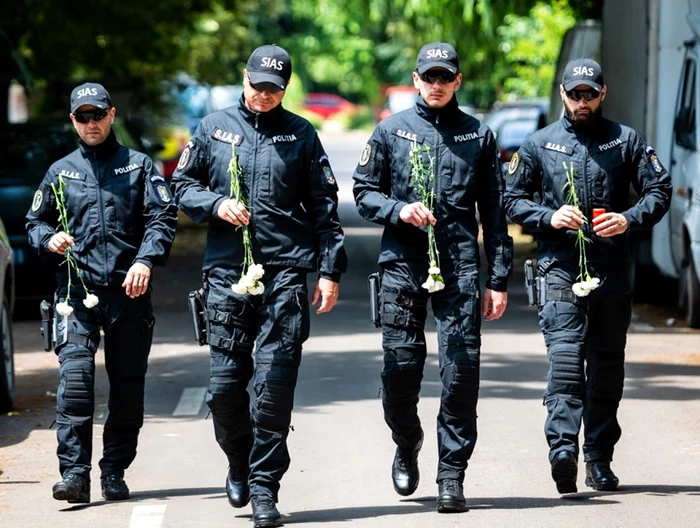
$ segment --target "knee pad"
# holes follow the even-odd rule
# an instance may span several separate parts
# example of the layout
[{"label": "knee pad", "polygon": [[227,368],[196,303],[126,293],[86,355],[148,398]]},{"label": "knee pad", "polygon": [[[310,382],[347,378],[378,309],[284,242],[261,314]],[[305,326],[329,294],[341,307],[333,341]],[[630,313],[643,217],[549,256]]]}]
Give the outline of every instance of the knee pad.
[{"label": "knee pad", "polygon": [[230,415],[246,412],[249,400],[246,390],[248,379],[236,366],[217,366],[211,368],[209,388],[209,393],[207,397],[207,405],[214,414],[221,415]]},{"label": "knee pad", "polygon": [[294,396],[297,378],[297,369],[292,367],[272,365],[262,368],[256,375],[255,391],[256,397],[253,407],[253,418],[256,425],[264,429],[281,431],[288,429],[291,422],[291,413],[293,408]]},{"label": "knee pad", "polygon": [[460,347],[459,349],[454,349],[447,352],[448,361],[444,365],[441,374],[444,389],[447,393],[448,398],[454,397],[461,402],[465,403],[469,407],[475,406],[478,396],[480,376],[480,354],[478,349]]},{"label": "knee pad", "polygon": [[549,347],[548,353],[549,357],[549,365],[548,395],[565,394],[581,398],[584,392],[584,378],[582,352],[582,346],[574,343],[555,343]]},{"label": "knee pad", "polygon": [[94,360],[92,356],[82,355],[77,355],[64,358],[59,368],[60,380],[57,396],[57,410],[69,416],[84,417],[91,417],[94,413]]}]

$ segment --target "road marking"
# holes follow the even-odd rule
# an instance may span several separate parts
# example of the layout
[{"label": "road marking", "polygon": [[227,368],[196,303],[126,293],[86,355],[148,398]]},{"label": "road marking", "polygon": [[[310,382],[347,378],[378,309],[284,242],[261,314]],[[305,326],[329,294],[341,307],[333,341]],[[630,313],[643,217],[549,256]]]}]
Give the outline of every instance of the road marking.
[{"label": "road marking", "polygon": [[204,401],[207,389],[206,387],[189,387],[184,389],[178,404],[173,413],[173,416],[178,416],[197,415]]},{"label": "road marking", "polygon": [[130,522],[130,528],[161,528],[166,508],[166,505],[143,505],[141,506],[134,506]]}]

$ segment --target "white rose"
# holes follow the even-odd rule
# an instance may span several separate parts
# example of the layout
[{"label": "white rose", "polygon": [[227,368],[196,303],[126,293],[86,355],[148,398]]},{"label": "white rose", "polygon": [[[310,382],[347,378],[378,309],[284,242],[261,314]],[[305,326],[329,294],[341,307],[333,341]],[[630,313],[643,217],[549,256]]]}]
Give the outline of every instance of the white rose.
[{"label": "white rose", "polygon": [[250,289],[251,288],[255,285],[255,279],[254,279],[248,275],[243,275],[238,282],[238,284],[242,286],[246,289]]},{"label": "white rose", "polygon": [[89,293],[83,301],[83,304],[89,309],[94,307],[98,305],[99,302],[99,298],[95,294]]},{"label": "white rose", "polygon": [[431,277],[433,276],[429,276],[426,281],[426,282],[422,284],[422,287],[432,292],[433,291],[432,289],[435,285],[435,280]]},{"label": "white rose", "polygon": [[600,283],[600,279],[596,277],[592,278],[587,281],[588,286],[587,286],[590,291],[594,290],[599,287]]},{"label": "white rose", "polygon": [[72,307],[66,302],[61,302],[56,305],[56,311],[62,316],[70,316],[73,312],[73,307]]},{"label": "white rose", "polygon": [[246,275],[255,280],[261,279],[264,275],[264,267],[260,264],[253,264],[249,266]]},{"label": "white rose", "polygon": [[261,281],[256,281],[256,285],[248,288],[248,292],[252,295],[261,295],[264,291],[264,285]]},{"label": "white rose", "polygon": [[587,287],[587,283],[583,282],[579,282],[572,285],[572,289],[574,294],[579,297],[583,297],[587,296],[590,292],[589,288]]},{"label": "white rose", "polygon": [[430,275],[440,275],[441,271],[439,267],[435,266],[431,267],[428,269]]},{"label": "white rose", "polygon": [[443,281],[439,280],[437,280],[434,285],[433,287],[433,291],[439,291],[444,289],[445,288],[445,284]]},{"label": "white rose", "polygon": [[231,285],[231,287],[232,291],[237,294],[244,295],[247,291],[247,287],[238,283]]}]

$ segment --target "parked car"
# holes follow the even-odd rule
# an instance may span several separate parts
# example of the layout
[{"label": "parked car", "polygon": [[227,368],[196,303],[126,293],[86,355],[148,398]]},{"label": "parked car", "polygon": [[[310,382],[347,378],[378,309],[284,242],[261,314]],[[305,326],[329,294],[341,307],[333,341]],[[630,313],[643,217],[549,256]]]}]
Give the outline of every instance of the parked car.
[{"label": "parked car", "polygon": [[512,157],[518,150],[528,136],[537,130],[538,123],[538,119],[516,119],[503,122],[499,129],[496,141],[499,153],[499,158],[503,165],[505,171]]},{"label": "parked car", "polygon": [[339,113],[348,112],[352,112],[355,108],[354,104],[335,94],[327,93],[308,93],[303,104],[303,108],[308,111],[317,114],[325,120]]},{"label": "parked car", "polygon": [[14,298],[14,273],[11,247],[3,224],[0,219],[0,293],[2,297],[0,311],[0,414],[8,412],[13,409],[15,385],[14,362],[14,346],[12,328],[12,317]]},{"label": "parked car", "polygon": [[[30,208],[34,194],[51,164],[78,148],[78,137],[69,120],[43,120],[37,119],[19,124],[8,124],[0,128],[0,213],[13,254],[15,274],[16,296],[19,311],[22,316],[38,316],[38,302],[45,298],[52,298],[55,287],[55,270],[60,258],[39,257],[34,249],[29,246],[25,225],[25,217]],[[121,120],[117,119],[113,127],[119,141],[127,147],[147,152],[142,143],[129,134]]]}]

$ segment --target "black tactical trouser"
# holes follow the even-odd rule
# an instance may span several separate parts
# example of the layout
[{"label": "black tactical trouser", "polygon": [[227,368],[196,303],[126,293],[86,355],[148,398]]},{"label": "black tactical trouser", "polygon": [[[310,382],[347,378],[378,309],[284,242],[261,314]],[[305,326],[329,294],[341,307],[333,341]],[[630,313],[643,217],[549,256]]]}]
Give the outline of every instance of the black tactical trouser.
[{"label": "black tactical trouser", "polygon": [[545,275],[548,279],[546,300],[539,310],[539,320],[547,348],[549,363],[548,381],[545,398],[548,415],[545,425],[545,433],[550,449],[550,462],[560,451],[570,451],[578,457],[578,438],[582,418],[584,425],[584,437],[583,452],[585,461],[612,461],[614,447],[622,434],[617,419],[617,410],[623,393],[624,373],[624,355],[627,331],[630,323],[632,299],[628,268],[612,270],[593,270],[592,274],[602,280],[601,286],[582,299],[571,296],[570,285],[576,281],[579,267],[546,260],[538,265],[540,276]]},{"label": "black tactical trouser", "polygon": [[439,351],[439,366],[442,383],[441,405],[437,420],[439,455],[437,481],[444,479],[458,479],[461,483],[477,439],[476,412],[479,384],[481,309],[478,272],[475,266],[460,261],[443,261],[441,269],[446,285],[444,290],[430,294],[420,285],[427,279],[428,262],[414,261],[396,261],[382,264],[382,332],[384,355],[384,367],[382,373],[384,414],[398,448],[413,449],[421,439],[422,431],[417,409],[424,365],[427,353],[424,329],[427,313],[427,302],[430,297],[437,327]]},{"label": "black tactical trouser", "polygon": [[[105,365],[110,385],[108,405],[109,413],[103,432],[103,456],[99,463],[102,476],[114,474],[122,476],[136,456],[138,433],[143,424],[144,408],[144,390],[147,362],[151,347],[154,322],[150,292],[131,300],[121,288],[117,290],[93,290],[99,296],[99,305],[89,309],[83,305],[84,291],[76,288],[71,294],[70,304],[75,309],[69,317],[57,315],[56,351],[59,361],[60,380],[57,392],[57,428],[59,468],[62,476],[69,472],[90,479],[93,431],[95,354],[100,342],[100,327],[104,332]],[[57,301],[64,301],[67,289],[60,289]]]},{"label": "black tactical trouser", "polygon": [[[266,494],[277,498],[280,480],[289,467],[290,459],[286,441],[289,430],[303,342],[309,337],[309,304],[305,269],[266,267],[262,281],[265,285],[264,294],[256,296],[234,294],[230,287],[240,279],[240,269],[215,268],[209,271],[207,307],[209,322],[209,338],[211,358],[211,374],[207,403],[212,413],[216,438],[232,467],[250,471],[249,482],[251,494]],[[247,386],[252,377],[255,396],[251,411]],[[252,354],[255,345],[254,360]]]}]

